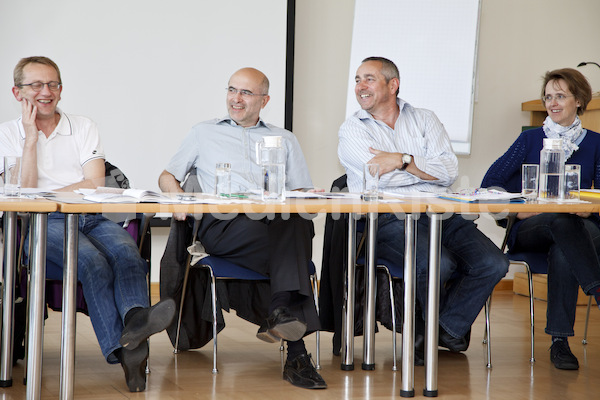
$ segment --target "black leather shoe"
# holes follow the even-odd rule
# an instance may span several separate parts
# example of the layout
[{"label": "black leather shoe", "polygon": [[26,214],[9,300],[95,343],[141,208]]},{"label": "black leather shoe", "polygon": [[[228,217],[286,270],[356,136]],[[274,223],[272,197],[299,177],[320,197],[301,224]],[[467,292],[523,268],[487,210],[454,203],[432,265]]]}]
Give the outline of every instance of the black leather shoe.
[{"label": "black leather shoe", "polygon": [[145,375],[146,362],[149,352],[148,344],[145,340],[144,342],[132,350],[122,348],[121,353],[121,362],[125,375],[126,382],[130,392],[140,392],[145,390],[146,384],[146,373]]},{"label": "black leather shoe", "polygon": [[152,307],[140,309],[136,312],[126,324],[124,328],[119,343],[125,348],[131,350],[139,346],[142,342],[146,341],[148,337],[165,329],[170,325],[175,315],[175,303],[173,299],[168,299],[160,301]]},{"label": "black leather shoe", "polygon": [[274,343],[279,341],[281,339],[269,333],[268,322],[265,320],[266,321],[260,326],[256,336],[260,339],[266,342],[270,343]]},{"label": "black leather shoe", "polygon": [[439,329],[439,346],[446,348],[453,352],[461,352],[467,350],[470,342],[470,329],[464,337],[460,338],[455,338],[448,333],[440,326]]},{"label": "black leather shoe", "polygon": [[267,342],[272,343],[281,339],[292,341],[297,341],[301,339],[306,332],[307,326],[306,324],[290,314],[288,309],[284,307],[279,307],[273,311],[264,324],[259,329],[257,333],[258,338]]},{"label": "black leather shoe", "polygon": [[577,370],[579,367],[578,361],[571,351],[568,342],[563,340],[558,340],[553,343],[550,349],[550,355],[551,361],[557,369],[570,370]]},{"label": "black leather shoe", "polygon": [[311,356],[308,354],[303,354],[292,360],[287,360],[284,367],[283,374],[283,379],[288,381],[295,386],[308,389],[323,389],[327,388],[327,384],[321,376],[316,370],[312,363]]}]

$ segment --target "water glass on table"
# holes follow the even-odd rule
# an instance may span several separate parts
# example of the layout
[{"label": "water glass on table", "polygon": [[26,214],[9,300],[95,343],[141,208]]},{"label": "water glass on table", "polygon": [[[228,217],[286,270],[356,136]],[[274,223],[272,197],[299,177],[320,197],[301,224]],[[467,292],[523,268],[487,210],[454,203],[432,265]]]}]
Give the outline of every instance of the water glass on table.
[{"label": "water glass on table", "polygon": [[379,194],[379,175],[380,169],[379,164],[370,164],[366,163],[368,164],[364,164],[363,171],[363,185],[362,200],[370,202],[378,200]]},{"label": "water glass on table", "polygon": [[538,195],[539,169],[539,165],[535,164],[522,164],[522,190],[521,195],[528,201],[532,201],[536,199]]},{"label": "water glass on table", "polygon": [[18,156],[4,156],[4,171],[3,175],[4,181],[4,197],[19,197],[21,193],[21,165],[22,159]]},{"label": "water glass on table", "polygon": [[565,192],[564,196],[566,200],[573,199],[580,200],[580,172],[581,168],[580,165],[574,164],[566,164],[565,167]]},{"label": "water glass on table", "polygon": [[229,198],[231,195],[231,164],[226,162],[221,162],[216,164],[215,181],[215,193],[218,197]]}]

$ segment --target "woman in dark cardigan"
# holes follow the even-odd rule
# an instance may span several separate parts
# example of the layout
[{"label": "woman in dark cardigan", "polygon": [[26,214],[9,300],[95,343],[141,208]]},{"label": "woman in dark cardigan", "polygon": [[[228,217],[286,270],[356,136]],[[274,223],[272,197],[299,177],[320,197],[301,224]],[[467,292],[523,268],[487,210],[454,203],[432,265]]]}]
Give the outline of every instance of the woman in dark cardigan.
[{"label": "woman in dark cardigan", "polygon": [[[551,360],[557,369],[579,369],[578,361],[569,348],[567,337],[575,335],[573,330],[579,285],[587,295],[594,295],[598,303],[600,294],[600,217],[586,213],[561,214],[540,213],[518,213],[507,242],[511,252],[531,251],[548,253],[548,300],[546,333],[552,336]],[[579,117],[585,110],[592,97],[591,88],[586,78],[577,70],[566,68],[545,73],[542,89],[542,98],[548,115],[542,127],[523,132],[507,151],[488,170],[482,182],[482,187],[499,187],[511,192],[521,192],[521,164],[539,164],[543,138],[562,138],[566,163],[581,165],[581,188],[600,187],[600,134],[583,128]]]}]

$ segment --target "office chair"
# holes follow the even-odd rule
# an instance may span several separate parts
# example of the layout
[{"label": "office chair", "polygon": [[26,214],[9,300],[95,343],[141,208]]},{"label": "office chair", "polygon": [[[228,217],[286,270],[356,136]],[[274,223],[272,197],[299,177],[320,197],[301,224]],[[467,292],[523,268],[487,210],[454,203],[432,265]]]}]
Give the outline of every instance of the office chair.
[{"label": "office chair", "polygon": [[[249,269],[245,268],[221,258],[214,256],[207,256],[198,261],[196,264],[192,265],[192,255],[190,254],[187,259],[182,290],[174,349],[174,353],[179,353],[179,340],[185,297],[190,270],[194,268],[199,268],[208,271],[210,278],[209,282],[211,297],[213,352],[213,362],[212,373],[217,375],[218,324],[217,291],[216,280],[236,280],[259,281],[269,281],[268,277]],[[319,313],[318,296],[318,286],[315,266],[311,261],[309,269],[311,282],[313,291],[313,300],[315,303],[317,314]],[[320,332],[316,330],[316,369],[321,369],[320,364]],[[192,239],[194,245],[199,224],[199,220],[195,218]],[[283,350],[283,345],[282,343],[279,350]]]},{"label": "office chair", "polygon": [[[212,373],[217,375],[218,371],[217,366],[218,331],[217,322],[217,280],[235,279],[253,281],[269,281],[268,277],[218,257],[212,256],[207,256],[194,265],[187,265],[183,282],[183,286],[181,300],[179,307],[179,317],[177,323],[177,334],[173,351],[175,353],[179,353],[179,334],[181,327],[181,322],[189,273],[192,268],[199,268],[207,270],[210,276],[210,281],[209,281],[211,297],[212,320],[213,336],[213,364]],[[318,291],[316,275],[314,264],[310,263],[312,268],[310,277],[313,290],[313,300],[318,311]],[[320,333],[316,330],[316,340],[317,344],[316,359],[316,368],[321,370],[320,359]],[[279,349],[283,349],[282,345]]]}]

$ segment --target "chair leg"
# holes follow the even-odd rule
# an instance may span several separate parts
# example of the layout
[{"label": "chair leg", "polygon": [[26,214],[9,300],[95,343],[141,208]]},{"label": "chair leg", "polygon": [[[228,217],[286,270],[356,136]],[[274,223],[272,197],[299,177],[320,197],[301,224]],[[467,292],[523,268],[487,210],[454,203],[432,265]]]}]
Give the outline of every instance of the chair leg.
[{"label": "chair leg", "polygon": [[582,342],[585,346],[588,342],[587,341],[587,334],[588,330],[589,318],[592,301],[592,296],[589,296],[587,309],[586,314],[585,326],[583,339]]},{"label": "chair leg", "polygon": [[[151,276],[150,263],[148,263],[148,271],[147,280],[148,296],[149,300],[148,304],[152,306],[151,295]],[[150,367],[149,361],[150,359],[150,354],[148,354],[148,359],[147,357],[146,364],[145,373],[148,374],[151,372]],[[150,340],[149,338],[147,339],[149,352],[150,352]]]},{"label": "chair leg", "polygon": [[392,345],[393,363],[392,370],[397,372],[397,349],[396,336],[397,338],[396,329],[396,324],[395,301],[395,297],[393,291],[393,283],[391,275],[386,267],[382,266],[381,265],[380,269],[384,270],[388,278],[388,285],[390,300],[390,304],[392,324]]},{"label": "chair leg", "polygon": [[184,305],[185,295],[189,276],[190,268],[190,262],[188,261],[185,272],[183,282],[178,319],[176,337],[175,346],[173,351],[175,354],[179,353],[179,349],[178,345],[179,343],[180,331],[182,319],[182,313]]},{"label": "chair leg", "polygon": [[534,349],[535,342],[534,319],[534,298],[533,283],[532,274],[530,269],[528,265],[526,265],[528,277],[529,290],[530,310],[530,319],[531,341],[531,354],[530,361],[531,363],[535,362]]},{"label": "chair leg", "polygon": [[491,337],[490,332],[491,334],[490,323],[490,313],[491,309],[492,295],[490,295],[486,302],[484,306],[485,310],[485,325],[486,329],[485,334],[485,341],[487,345],[486,348],[487,362],[486,364],[487,368],[492,368],[491,353]]},{"label": "chair leg", "polygon": [[[313,294],[313,298],[316,310],[318,316],[320,312],[319,310],[318,295],[318,284],[316,274],[310,276],[312,286]],[[316,364],[315,368],[319,370],[321,369],[320,360],[320,332],[318,329],[315,333],[316,337],[316,358],[315,362]]]},{"label": "chair leg", "polygon": [[392,371],[398,371],[397,364],[397,328],[395,304],[395,297],[393,291],[393,283],[391,277],[388,272],[389,285],[390,297],[391,308],[392,322],[392,343],[393,348],[392,350],[393,358],[393,362]]},{"label": "chair leg", "polygon": [[216,293],[216,284],[214,275],[212,269],[209,269],[210,273],[211,281],[211,300],[212,304],[213,324],[213,365],[212,374],[218,374],[217,363],[217,336],[218,332],[217,325],[217,316]]}]

